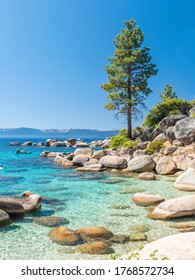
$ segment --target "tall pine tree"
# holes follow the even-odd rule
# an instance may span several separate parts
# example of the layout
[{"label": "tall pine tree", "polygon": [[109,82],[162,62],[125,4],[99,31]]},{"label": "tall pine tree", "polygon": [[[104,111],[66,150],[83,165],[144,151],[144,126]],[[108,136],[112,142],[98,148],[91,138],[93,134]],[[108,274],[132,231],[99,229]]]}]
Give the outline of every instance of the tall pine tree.
[{"label": "tall pine tree", "polygon": [[151,58],[148,47],[141,47],[144,39],[144,33],[139,28],[134,20],[124,21],[126,28],[122,30],[120,34],[118,34],[113,42],[115,46],[114,58],[109,58],[110,65],[106,66],[106,71],[108,75],[108,83],[104,84],[101,86],[105,91],[109,92],[108,97],[108,102],[105,108],[109,110],[113,110],[117,111],[117,115],[121,114],[126,116],[127,122],[127,134],[128,138],[132,138],[132,118],[138,118],[142,112],[142,107],[145,107],[144,101],[151,92],[151,90],[148,85],[148,80],[152,75],[156,75],[157,72],[156,65],[151,63]]}]

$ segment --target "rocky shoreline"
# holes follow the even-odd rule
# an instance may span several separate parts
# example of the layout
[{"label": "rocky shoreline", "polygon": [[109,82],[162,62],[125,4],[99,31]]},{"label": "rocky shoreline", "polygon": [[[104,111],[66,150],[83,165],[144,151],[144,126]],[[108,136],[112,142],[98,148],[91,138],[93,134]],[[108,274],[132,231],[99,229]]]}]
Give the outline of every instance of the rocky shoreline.
[{"label": "rocky shoreline", "polygon": [[[53,158],[55,164],[61,164],[62,168],[75,168],[75,172],[108,172],[117,173],[117,175],[130,177],[135,175],[140,180],[158,180],[158,176],[171,176],[176,179],[172,186],[176,189],[183,192],[181,196],[167,200],[157,193],[140,192],[133,195],[131,200],[139,207],[149,207],[150,212],[146,218],[157,220],[173,220],[169,227],[175,226],[182,232],[175,235],[165,237],[145,245],[143,249],[130,252],[119,259],[150,259],[151,253],[155,259],[195,259],[195,241],[195,225],[193,221],[187,222],[176,223],[174,218],[190,217],[194,218],[195,212],[195,173],[195,118],[179,115],[167,117],[160,122],[158,127],[148,133],[141,133],[136,149],[121,147],[117,149],[108,148],[111,142],[111,139],[99,140],[88,143],[74,139],[68,139],[64,141],[47,139],[45,143],[36,145],[46,147],[74,147],[75,151],[67,153],[63,151],[55,152],[49,150],[41,152],[40,156],[44,158]],[[59,244],[71,246],[72,250],[82,253],[93,254],[110,254],[113,252],[112,247],[113,242],[122,244],[131,241],[135,242],[140,241],[147,242],[147,237],[145,225],[137,225],[128,236],[120,235],[115,235],[107,229],[100,227],[89,227],[73,230],[65,226],[69,222],[63,218],[51,216],[37,218],[35,222],[43,226],[53,227],[48,234],[49,238],[54,242]],[[25,193],[25,197],[12,201],[12,198],[8,198],[15,205],[19,202],[18,211],[23,207],[24,213],[29,210],[23,206],[28,203],[24,199],[31,199],[35,195],[31,193]],[[5,205],[4,198],[0,198],[0,223],[6,223],[10,221],[9,212],[1,205]],[[9,143],[12,145],[33,146],[34,144],[30,141],[22,144],[18,143]],[[155,145],[160,140],[161,146],[158,150]],[[40,201],[36,205],[35,210],[40,207]],[[148,149],[151,145],[155,146],[153,150]],[[170,241],[172,245],[169,250]],[[187,195],[182,195],[186,191]]]}]

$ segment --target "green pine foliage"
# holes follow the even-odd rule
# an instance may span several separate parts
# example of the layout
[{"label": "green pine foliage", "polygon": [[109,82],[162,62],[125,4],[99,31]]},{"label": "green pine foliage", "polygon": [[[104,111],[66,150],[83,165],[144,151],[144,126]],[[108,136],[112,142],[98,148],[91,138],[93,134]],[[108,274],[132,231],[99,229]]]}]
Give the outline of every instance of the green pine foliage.
[{"label": "green pine foliage", "polygon": [[178,98],[176,92],[173,87],[168,84],[167,84],[164,89],[162,93],[160,93],[160,98],[161,96],[162,102],[163,102],[169,99]]},{"label": "green pine foliage", "polygon": [[177,114],[187,115],[188,111],[192,108],[192,103],[185,100],[176,98],[169,99],[166,99],[166,100],[162,102],[157,104],[154,108],[151,109],[144,122],[143,125],[148,127],[153,128],[157,126],[162,119],[170,115],[179,115]]},{"label": "green pine foliage", "polygon": [[151,90],[148,85],[148,79],[152,76],[156,75],[157,72],[156,65],[151,63],[152,58],[149,54],[149,47],[141,47],[144,39],[144,33],[136,24],[135,20],[124,21],[125,28],[118,34],[113,42],[115,46],[114,58],[109,58],[110,65],[106,66],[106,71],[108,75],[108,82],[101,86],[104,90],[108,92],[108,102],[105,109],[117,111],[116,116],[123,115],[127,118],[127,137],[132,139],[132,118],[137,118],[142,116],[143,108],[145,107],[144,102],[146,98],[151,92]]}]

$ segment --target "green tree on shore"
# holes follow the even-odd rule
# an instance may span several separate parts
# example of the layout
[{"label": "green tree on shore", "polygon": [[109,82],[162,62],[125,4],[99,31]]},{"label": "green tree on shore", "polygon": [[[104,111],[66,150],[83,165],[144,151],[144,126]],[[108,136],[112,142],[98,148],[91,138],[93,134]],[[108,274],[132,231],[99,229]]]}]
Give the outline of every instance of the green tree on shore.
[{"label": "green tree on shore", "polygon": [[171,87],[168,83],[163,90],[162,94],[161,92],[160,94],[160,98],[161,96],[162,102],[163,102],[169,99],[171,99],[178,98],[176,92],[173,87]]},{"label": "green tree on shore", "polygon": [[151,92],[151,90],[148,85],[148,80],[152,75],[156,75],[157,72],[156,65],[151,63],[152,58],[149,54],[149,47],[141,47],[144,39],[144,33],[136,24],[134,20],[124,21],[125,29],[122,29],[121,33],[117,35],[115,40],[113,41],[115,48],[114,57],[109,59],[110,65],[106,66],[106,71],[108,75],[108,83],[103,84],[101,87],[108,92],[108,102],[105,108],[109,110],[113,110],[117,111],[117,116],[121,114],[126,116],[127,122],[127,137],[132,139],[132,118],[137,118],[142,114],[142,110],[144,106],[144,101]]}]

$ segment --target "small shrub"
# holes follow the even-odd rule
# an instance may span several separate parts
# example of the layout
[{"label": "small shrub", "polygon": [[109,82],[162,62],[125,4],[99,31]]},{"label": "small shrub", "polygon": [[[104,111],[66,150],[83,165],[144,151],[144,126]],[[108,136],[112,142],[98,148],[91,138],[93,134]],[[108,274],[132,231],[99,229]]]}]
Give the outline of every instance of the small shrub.
[{"label": "small shrub", "polygon": [[164,145],[162,140],[156,140],[150,143],[149,144],[146,150],[146,153],[149,154],[149,155],[155,153],[153,152],[157,152],[160,151],[161,147],[162,149]]},{"label": "small shrub", "polygon": [[111,141],[110,148],[118,149],[120,147],[124,147],[125,144],[127,140],[127,138],[123,135],[122,135],[119,134],[115,136],[111,138]]},{"label": "small shrub", "polygon": [[123,136],[127,137],[127,129],[121,129],[119,133],[122,137]]},{"label": "small shrub", "polygon": [[111,138],[111,143],[110,148],[119,149],[117,148],[123,147],[132,149],[136,150],[137,149],[137,145],[139,142],[139,140],[131,140],[124,135],[121,135],[121,133]]},{"label": "small shrub", "polygon": [[195,113],[193,113],[192,116],[192,118],[195,118]]}]

